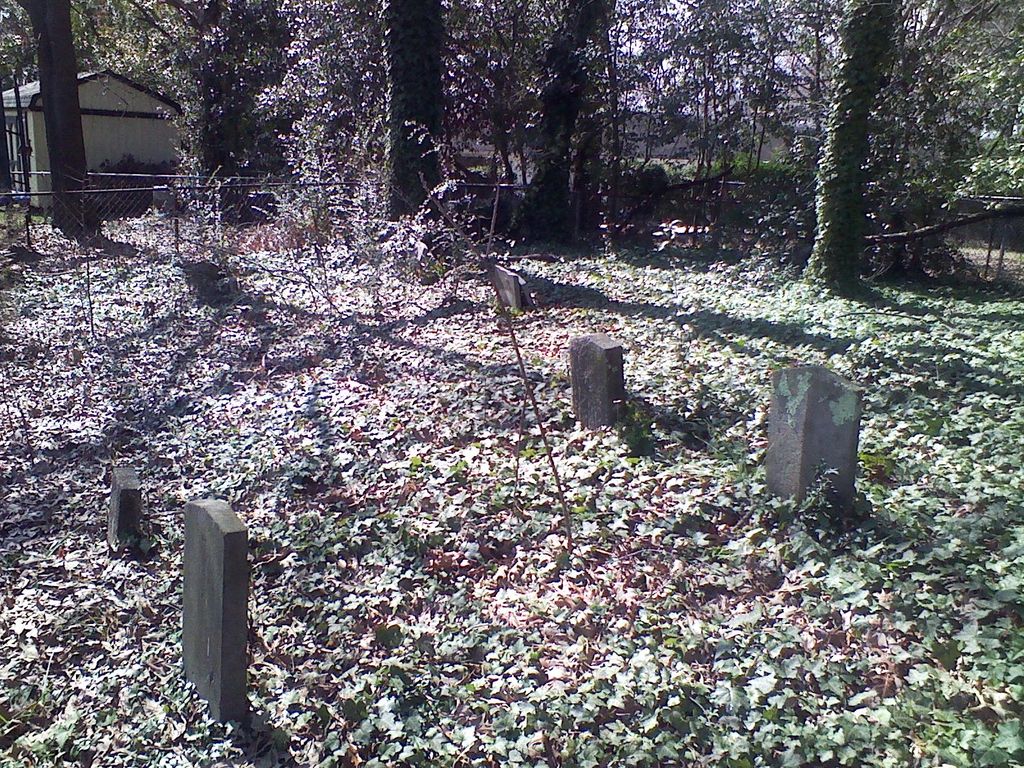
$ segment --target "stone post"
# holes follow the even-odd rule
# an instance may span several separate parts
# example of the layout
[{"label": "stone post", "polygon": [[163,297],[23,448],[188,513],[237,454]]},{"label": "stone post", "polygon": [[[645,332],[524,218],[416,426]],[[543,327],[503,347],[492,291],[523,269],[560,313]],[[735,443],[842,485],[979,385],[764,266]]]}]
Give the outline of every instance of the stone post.
[{"label": "stone post", "polygon": [[578,420],[583,427],[589,429],[613,425],[620,420],[623,414],[625,395],[622,346],[605,334],[599,333],[575,338],[570,342],[570,373],[574,411]]},{"label": "stone post", "polygon": [[115,553],[121,551],[124,547],[136,545],[139,540],[142,509],[141,491],[139,477],[133,469],[126,467],[114,467],[111,476],[111,487],[107,519],[107,540],[110,550]]},{"label": "stone post", "polygon": [[219,721],[245,721],[249,712],[246,689],[249,575],[247,557],[247,530],[225,501],[205,499],[187,503],[185,510],[185,530],[183,610],[183,654],[185,675],[196,687],[201,697],[208,701],[212,718]]},{"label": "stone post", "polygon": [[769,441],[766,459],[767,484],[770,492],[779,497],[803,500],[808,490],[822,471],[829,472],[830,489],[828,499],[833,506],[840,509],[851,509],[855,498],[855,480],[858,461],[858,442],[863,393],[855,385],[821,366],[799,366],[777,371],[773,377],[773,395],[769,417]]}]

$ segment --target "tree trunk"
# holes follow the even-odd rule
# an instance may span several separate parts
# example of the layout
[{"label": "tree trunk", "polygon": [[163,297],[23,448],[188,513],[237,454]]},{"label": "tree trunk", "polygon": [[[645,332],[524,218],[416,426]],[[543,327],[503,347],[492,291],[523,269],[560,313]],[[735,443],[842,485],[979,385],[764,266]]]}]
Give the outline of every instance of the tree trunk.
[{"label": "tree trunk", "polygon": [[602,141],[603,127],[594,116],[588,116],[578,130],[579,138],[572,162],[572,175],[571,204],[573,215],[573,238],[578,240],[582,232],[596,230],[600,225],[601,202],[600,189],[595,180],[600,174],[600,160],[602,153]]},{"label": "tree trunk", "polygon": [[824,12],[820,1],[815,4],[814,29],[814,69],[811,100],[813,107],[815,138],[822,137],[822,126],[821,122],[824,87],[824,39]]},{"label": "tree trunk", "polygon": [[511,123],[508,94],[509,90],[507,73],[503,67],[496,67],[493,72],[493,86],[489,108],[489,113],[492,141],[495,152],[500,163],[500,174],[495,169],[495,179],[509,183],[514,183],[515,175],[511,159],[510,138],[510,132],[509,127]]},{"label": "tree trunk", "polygon": [[250,107],[239,92],[240,74],[232,64],[233,51],[229,25],[232,20],[225,17],[229,10],[221,0],[207,0],[193,19],[199,47],[195,74],[198,91],[199,120],[196,129],[198,144],[196,155],[203,174],[218,181],[215,191],[217,214],[225,221],[236,223],[249,220],[253,214],[247,203],[248,195],[240,179],[245,150],[243,134],[246,112]]},{"label": "tree trunk", "polygon": [[443,134],[443,114],[441,58],[443,35],[441,0],[386,0],[385,19],[389,96],[388,128],[389,134],[388,178],[390,183],[389,198],[389,213],[394,217],[415,212],[427,198],[427,193],[440,182],[440,164],[438,154]]},{"label": "tree trunk", "polygon": [[67,236],[79,239],[95,234],[97,226],[83,193],[87,183],[87,168],[78,91],[77,65],[72,32],[69,0],[18,0],[29,15],[36,39],[40,86],[53,196],[53,224]]},{"label": "tree trunk", "polygon": [[571,238],[573,230],[571,214],[572,208],[569,190],[572,142],[588,79],[582,60],[584,47],[603,15],[603,0],[571,0],[560,30],[552,41],[546,54],[544,68],[546,84],[541,95],[542,109],[541,129],[543,144],[536,170],[517,218],[516,228],[522,236],[535,240],[563,242]]},{"label": "tree trunk", "polygon": [[623,151],[623,131],[618,59],[620,42],[613,34],[615,30],[615,0],[611,0],[611,4],[608,10],[608,19],[602,39],[606,64],[606,73],[608,84],[608,127],[610,142],[610,155],[605,186],[607,191],[607,207],[605,211],[606,222],[617,222],[619,215],[619,197],[621,186]]},{"label": "tree trunk", "polygon": [[828,124],[826,142],[819,168],[817,203],[817,237],[807,269],[807,277],[841,293],[855,293],[860,286],[860,268],[865,239],[864,187],[866,180],[865,166],[870,146],[869,119],[893,55],[897,18],[897,0],[852,0],[843,22],[842,35],[842,58],[837,72],[833,105]]},{"label": "tree trunk", "polygon": [[[515,174],[512,164],[507,131],[503,124],[499,122],[496,116],[493,121],[492,138],[497,159],[500,164],[500,174],[496,167],[495,172],[495,178],[506,183],[515,183]],[[502,115],[501,120],[505,120],[504,113],[495,113]]]},{"label": "tree trunk", "polygon": [[198,25],[195,30],[200,40],[196,77],[199,95],[198,155],[204,175],[229,178],[239,175],[239,156],[240,148],[234,137],[230,135],[232,121],[242,116],[233,114],[237,100],[231,92],[232,80],[227,61],[230,54],[225,33],[220,28],[223,11],[221,3],[216,1],[205,3],[202,15],[197,16]]}]

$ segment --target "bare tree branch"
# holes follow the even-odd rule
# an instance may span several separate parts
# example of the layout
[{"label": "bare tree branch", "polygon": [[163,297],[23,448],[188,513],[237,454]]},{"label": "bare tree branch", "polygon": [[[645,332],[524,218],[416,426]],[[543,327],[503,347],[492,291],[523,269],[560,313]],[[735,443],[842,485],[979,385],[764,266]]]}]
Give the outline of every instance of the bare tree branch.
[{"label": "bare tree branch", "polygon": [[152,13],[137,0],[126,0],[129,6],[135,10],[141,19],[147,23],[153,29],[163,36],[166,40],[174,40],[175,38]]},{"label": "bare tree branch", "polygon": [[868,236],[866,240],[873,243],[890,244],[908,242],[922,239],[947,232],[976,223],[995,219],[1024,217],[1024,206],[1010,206],[989,210],[955,219],[950,221],[904,232],[880,234]]},{"label": "bare tree branch", "polygon": [[206,21],[206,14],[197,3],[184,0],[160,0],[165,4],[174,8],[184,17],[185,22],[195,29],[199,30],[204,28]]}]

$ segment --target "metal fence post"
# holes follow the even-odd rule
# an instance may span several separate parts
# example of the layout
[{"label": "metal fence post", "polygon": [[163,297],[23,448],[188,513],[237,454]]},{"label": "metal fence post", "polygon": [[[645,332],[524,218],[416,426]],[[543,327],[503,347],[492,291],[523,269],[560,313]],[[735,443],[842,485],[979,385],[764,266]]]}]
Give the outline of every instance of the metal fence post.
[{"label": "metal fence post", "polygon": [[983,273],[983,279],[987,280],[989,276],[992,254],[994,246],[994,242],[996,226],[996,220],[994,219],[990,223],[988,241],[985,261],[985,265]]},{"label": "metal fence post", "polygon": [[1000,223],[1000,248],[996,270],[996,280],[1001,280],[1003,276],[1006,248],[1006,221]]},{"label": "metal fence post", "polygon": [[171,207],[172,225],[174,236],[174,249],[176,258],[180,259],[181,251],[180,247],[181,241],[179,213],[180,209],[180,200],[177,179],[168,179],[169,203]]}]

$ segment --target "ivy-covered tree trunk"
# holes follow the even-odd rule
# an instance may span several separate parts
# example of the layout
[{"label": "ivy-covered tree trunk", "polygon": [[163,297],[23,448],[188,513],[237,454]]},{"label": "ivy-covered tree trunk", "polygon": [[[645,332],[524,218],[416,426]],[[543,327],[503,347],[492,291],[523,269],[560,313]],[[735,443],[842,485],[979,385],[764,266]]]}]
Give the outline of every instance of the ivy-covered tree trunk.
[{"label": "ivy-covered tree trunk", "polygon": [[29,16],[37,44],[37,56],[45,131],[53,196],[53,224],[69,237],[80,239],[96,233],[97,224],[82,193],[87,184],[87,166],[79,100],[77,65],[72,30],[69,0],[18,0]]},{"label": "ivy-covered tree trunk", "polygon": [[842,55],[835,81],[833,104],[827,127],[826,144],[819,168],[817,202],[817,233],[814,247],[807,269],[808,277],[841,293],[855,293],[861,283],[859,274],[864,246],[865,228],[864,192],[870,136],[869,127],[870,116],[894,52],[899,0],[850,0],[843,23],[842,34]]},{"label": "ivy-covered tree trunk", "polygon": [[427,198],[427,192],[440,182],[440,164],[438,154],[443,132],[443,110],[441,57],[443,38],[442,8],[440,0],[385,0],[385,26],[389,95],[388,127],[389,133],[388,173],[390,214],[395,217],[414,212]]},{"label": "ivy-covered tree trunk", "polygon": [[562,26],[549,46],[544,63],[544,87],[541,96],[542,110],[541,131],[543,144],[535,172],[517,217],[516,228],[521,235],[530,239],[556,242],[570,240],[573,230],[571,214],[570,179],[572,144],[588,78],[583,62],[584,47],[603,16],[603,0],[570,0]]}]

